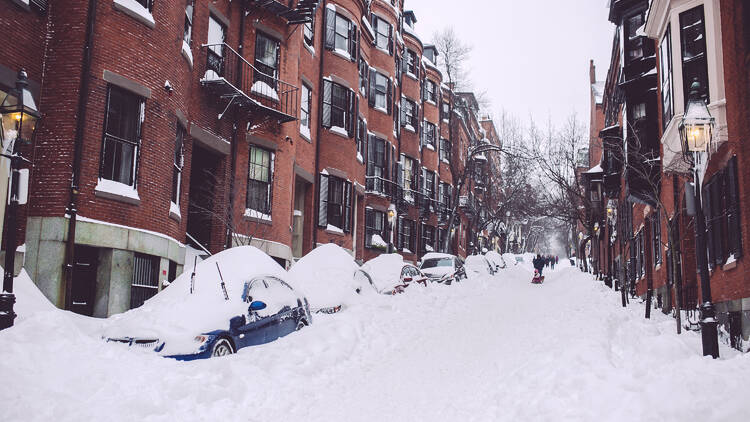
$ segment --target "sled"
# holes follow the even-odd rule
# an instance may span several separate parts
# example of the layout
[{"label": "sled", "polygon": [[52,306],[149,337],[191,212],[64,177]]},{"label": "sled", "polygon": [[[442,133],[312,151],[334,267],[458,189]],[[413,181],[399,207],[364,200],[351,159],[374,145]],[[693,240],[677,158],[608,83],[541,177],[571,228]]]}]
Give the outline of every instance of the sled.
[{"label": "sled", "polygon": [[540,276],[542,277],[534,277],[531,282],[533,284],[542,284],[545,278],[545,276]]}]

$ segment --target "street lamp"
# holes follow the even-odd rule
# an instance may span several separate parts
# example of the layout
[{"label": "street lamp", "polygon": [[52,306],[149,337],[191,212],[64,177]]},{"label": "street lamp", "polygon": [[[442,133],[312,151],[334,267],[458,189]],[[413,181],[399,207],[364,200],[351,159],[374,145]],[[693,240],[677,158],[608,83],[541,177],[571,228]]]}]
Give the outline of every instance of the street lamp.
[{"label": "street lamp", "polygon": [[388,210],[388,215],[389,221],[391,228],[390,233],[390,237],[388,247],[388,254],[393,253],[393,244],[394,236],[395,222],[397,215],[396,208],[394,204],[390,204]]},{"label": "street lamp", "polygon": [[711,297],[710,278],[706,253],[706,226],[701,201],[701,181],[697,163],[702,162],[701,168],[705,171],[705,162],[701,161],[702,155],[708,152],[712,138],[714,121],[705,103],[700,97],[701,89],[700,83],[696,80],[692,83],[688,103],[679,129],[684,156],[691,162],[694,178],[695,204],[696,255],[701,281],[701,294],[702,298],[700,323],[701,327],[703,352],[704,356],[710,355],[714,358],[719,358],[717,323]]},{"label": "street lamp", "polygon": [[7,213],[7,228],[6,251],[4,265],[3,287],[0,297],[0,330],[11,327],[16,315],[13,309],[15,298],[13,291],[13,286],[15,259],[15,253],[17,246],[17,209],[20,203],[25,203],[25,193],[21,189],[21,178],[29,173],[22,173],[19,168],[22,162],[29,162],[18,154],[18,145],[23,142],[27,143],[32,140],[40,115],[28,86],[27,75],[23,69],[18,74],[15,88],[11,89],[0,104],[2,147],[2,156],[10,159],[10,186]]}]

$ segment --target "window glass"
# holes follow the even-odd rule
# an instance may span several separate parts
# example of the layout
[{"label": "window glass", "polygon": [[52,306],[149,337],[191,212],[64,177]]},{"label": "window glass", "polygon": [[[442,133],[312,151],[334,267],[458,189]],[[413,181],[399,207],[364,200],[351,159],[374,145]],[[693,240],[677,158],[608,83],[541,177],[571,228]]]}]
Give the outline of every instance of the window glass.
[{"label": "window glass", "polygon": [[349,30],[350,24],[349,20],[342,16],[336,13],[335,32],[335,48],[344,51],[349,52]]},{"label": "window glass", "polygon": [[684,100],[686,105],[689,98],[690,87],[695,79],[700,83],[703,92],[701,93],[707,100],[709,97],[709,88],[707,68],[705,29],[703,6],[699,6],[680,14],[680,34],[681,40],[682,62],[683,84]]},{"label": "window glass", "polygon": [[135,159],[140,140],[140,132],[144,109],[143,98],[114,86],[109,86],[108,93],[105,132],[103,144],[100,177],[133,186],[135,182]]},{"label": "window glass", "polygon": [[265,214],[269,214],[271,210],[270,196],[271,192],[272,158],[272,152],[251,144],[249,151],[248,176],[248,182],[246,204],[246,208],[254,210]]}]

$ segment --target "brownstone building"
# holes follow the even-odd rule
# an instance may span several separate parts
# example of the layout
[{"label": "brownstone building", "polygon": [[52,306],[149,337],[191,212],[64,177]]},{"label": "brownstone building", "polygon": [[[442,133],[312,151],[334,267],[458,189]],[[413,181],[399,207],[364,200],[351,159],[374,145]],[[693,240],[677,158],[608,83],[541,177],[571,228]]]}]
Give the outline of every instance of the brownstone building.
[{"label": "brownstone building", "polygon": [[29,206],[23,207],[20,231],[24,266],[51,302],[84,314],[106,316],[137,306],[193,262],[193,257],[241,244],[256,245],[286,267],[319,244],[334,242],[364,261],[392,247],[414,262],[426,252],[442,249],[441,236],[452,236],[451,251],[465,256],[472,241],[468,208],[462,207],[455,229],[447,227],[447,215],[460,194],[453,189],[454,160],[465,160],[469,145],[479,140],[478,106],[444,85],[435,48],[422,42],[414,29],[417,17],[398,0],[303,0],[288,2],[209,0],[94,0],[65,4],[30,0],[0,0],[0,29],[15,42],[0,49],[0,88],[3,94],[13,86],[19,68],[25,69],[42,116],[33,144],[22,148],[32,162]]}]

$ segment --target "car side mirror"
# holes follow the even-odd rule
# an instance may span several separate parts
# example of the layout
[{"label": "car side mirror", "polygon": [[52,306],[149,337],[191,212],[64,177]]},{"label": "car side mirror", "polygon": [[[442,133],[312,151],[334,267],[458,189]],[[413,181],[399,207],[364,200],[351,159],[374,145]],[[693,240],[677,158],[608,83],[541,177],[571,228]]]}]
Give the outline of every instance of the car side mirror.
[{"label": "car side mirror", "polygon": [[234,330],[238,329],[244,325],[245,325],[246,320],[244,315],[240,316],[236,316],[230,319],[229,326],[230,326],[230,330]]},{"label": "car side mirror", "polygon": [[251,302],[248,308],[249,311],[257,311],[265,309],[267,305],[264,302],[260,301],[254,301],[252,302]]}]

